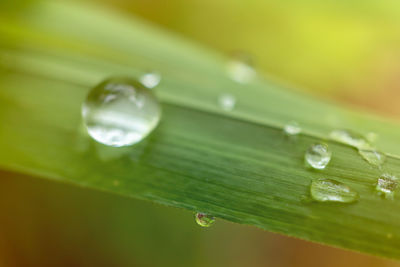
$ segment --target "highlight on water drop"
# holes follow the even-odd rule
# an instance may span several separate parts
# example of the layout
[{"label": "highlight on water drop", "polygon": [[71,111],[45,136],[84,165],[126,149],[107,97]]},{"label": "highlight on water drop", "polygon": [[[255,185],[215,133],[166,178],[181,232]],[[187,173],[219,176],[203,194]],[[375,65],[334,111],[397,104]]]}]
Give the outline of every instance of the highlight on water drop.
[{"label": "highlight on water drop", "polygon": [[199,212],[195,214],[195,220],[198,225],[202,227],[208,227],[212,226],[215,222],[216,218],[208,214],[204,213],[201,213]]},{"label": "highlight on water drop", "polygon": [[128,78],[112,78],[104,81],[92,89],[89,93],[82,107],[82,113],[83,121],[90,136],[99,143],[109,146],[118,147],[133,145],[139,142],[152,132],[158,124],[161,116],[161,110],[159,102],[152,92],[136,81]]},{"label": "highlight on water drop", "polygon": [[377,194],[383,196],[386,198],[393,198],[398,185],[398,179],[396,176],[386,173],[380,176],[377,181],[376,188]]},{"label": "highlight on water drop", "polygon": [[288,136],[294,136],[298,135],[301,131],[301,127],[300,126],[297,122],[293,121],[291,121],[285,125],[283,129],[285,134]]},{"label": "highlight on water drop", "polygon": [[236,99],[233,95],[226,93],[225,94],[221,94],[218,99],[218,103],[221,108],[226,111],[232,111],[235,107],[236,103]]},{"label": "highlight on water drop", "polygon": [[332,153],[327,144],[321,143],[318,143],[311,145],[307,150],[305,154],[305,160],[306,166],[308,166],[315,169],[322,170],[326,168],[331,159]]},{"label": "highlight on water drop", "polygon": [[313,200],[320,202],[331,202],[350,203],[354,202],[358,200],[359,196],[357,192],[346,185],[342,183],[335,180],[329,179],[318,179],[312,181],[310,188],[310,193]]},{"label": "highlight on water drop", "polygon": [[160,83],[161,79],[161,74],[153,71],[154,72],[149,72],[144,74],[139,78],[139,82],[145,87],[151,89],[155,87]]},{"label": "highlight on water drop", "polygon": [[251,58],[248,54],[241,52],[236,52],[231,55],[231,58],[227,65],[227,72],[231,79],[238,83],[245,84],[251,82],[256,76],[256,72],[254,68],[252,59]]}]

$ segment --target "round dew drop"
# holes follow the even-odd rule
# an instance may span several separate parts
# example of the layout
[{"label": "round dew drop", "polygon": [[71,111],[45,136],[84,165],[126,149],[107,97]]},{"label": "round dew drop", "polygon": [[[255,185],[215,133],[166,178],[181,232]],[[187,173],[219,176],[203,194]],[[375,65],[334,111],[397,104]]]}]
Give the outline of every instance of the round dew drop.
[{"label": "round dew drop", "polygon": [[202,213],[196,213],[195,216],[195,220],[198,225],[202,227],[209,227],[214,224],[216,218],[208,214]]},{"label": "round dew drop", "polygon": [[89,93],[82,107],[82,114],[84,123],[90,136],[98,142],[108,146],[119,147],[132,145],[139,142],[152,132],[158,124],[161,116],[161,109],[157,99],[150,90],[145,88],[138,82],[130,79],[122,78],[113,78],[104,81],[92,89]]},{"label": "round dew drop", "polygon": [[330,162],[332,153],[331,152],[327,144],[317,143],[309,147],[305,154],[305,159],[306,165],[307,165],[315,169],[321,170],[325,168],[328,164]]},{"label": "round dew drop", "polygon": [[139,78],[139,82],[144,86],[147,88],[151,89],[155,87],[160,83],[161,79],[161,75],[157,72],[150,72],[146,73]]},{"label": "round dew drop", "polygon": [[377,143],[375,142],[377,141],[379,137],[377,133],[372,132],[368,132],[365,137],[366,137],[366,140],[371,144]]},{"label": "round dew drop", "polygon": [[297,135],[301,132],[301,128],[297,122],[291,121],[293,122],[290,122],[284,126],[284,133],[288,136],[293,136]]},{"label": "round dew drop", "polygon": [[245,84],[246,84],[252,81],[256,76],[256,72],[253,65],[251,57],[248,54],[240,52],[238,52],[231,55],[231,59],[228,63],[227,66],[227,70],[228,74],[232,80],[238,83]]},{"label": "round dew drop", "polygon": [[236,103],[236,99],[233,95],[229,94],[223,94],[219,96],[218,101],[219,105],[223,110],[228,111],[232,111],[235,107]]},{"label": "round dew drop", "polygon": [[358,193],[346,185],[340,182],[330,179],[318,179],[312,181],[310,188],[310,193],[313,200],[320,202],[334,202],[349,203],[357,201],[359,196]]}]

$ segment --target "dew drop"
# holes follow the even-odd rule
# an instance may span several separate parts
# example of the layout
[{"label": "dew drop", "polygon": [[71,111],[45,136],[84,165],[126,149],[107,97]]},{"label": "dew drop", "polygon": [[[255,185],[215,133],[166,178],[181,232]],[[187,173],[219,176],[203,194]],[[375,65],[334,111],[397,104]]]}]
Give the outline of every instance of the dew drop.
[{"label": "dew drop", "polygon": [[228,75],[236,82],[243,84],[249,83],[251,81],[256,77],[256,72],[253,66],[252,60],[250,56],[244,53],[236,53],[232,55],[231,59],[228,63],[227,68]]},{"label": "dew drop", "polygon": [[289,136],[293,136],[297,135],[301,132],[301,128],[297,122],[291,121],[293,122],[290,122],[284,126],[284,133]]},{"label": "dew drop", "polygon": [[147,88],[151,89],[155,87],[160,83],[161,79],[161,75],[157,72],[150,72],[146,73],[139,78],[139,82],[144,86]]},{"label": "dew drop", "polygon": [[118,147],[132,145],[141,141],[158,125],[161,114],[161,108],[156,98],[151,91],[145,88],[139,83],[133,80],[121,78],[113,78],[105,81],[93,88],[89,93],[82,107],[82,114],[84,123],[90,136],[98,142],[109,146]]},{"label": "dew drop", "polygon": [[326,168],[325,167],[327,166],[331,159],[332,153],[329,148],[328,145],[321,143],[318,143],[311,145],[308,149],[305,154],[305,159],[306,165],[307,165],[315,169],[321,170]]},{"label": "dew drop", "polygon": [[310,189],[311,196],[315,201],[322,202],[334,202],[349,203],[357,201],[359,196],[357,192],[352,189],[348,186],[340,182],[330,179],[318,179],[312,181]]},{"label": "dew drop", "polygon": [[379,195],[381,195],[387,198],[393,198],[394,194],[398,184],[398,179],[397,177],[386,173],[387,174],[382,174],[378,179],[376,187],[376,189]]},{"label": "dew drop", "polygon": [[358,151],[361,156],[369,163],[372,165],[380,167],[384,162],[386,158],[385,154],[374,149],[359,149]]},{"label": "dew drop", "polygon": [[196,213],[195,216],[195,220],[198,225],[202,227],[209,227],[214,224],[216,218],[208,214],[202,213]]},{"label": "dew drop", "polygon": [[235,107],[236,103],[236,99],[233,95],[229,94],[223,94],[219,96],[218,101],[219,104],[222,109],[226,111],[232,111]]},{"label": "dew drop", "polygon": [[362,135],[354,133],[348,130],[335,130],[330,133],[331,140],[332,139],[336,141],[361,149],[366,149],[371,148],[370,144]]},{"label": "dew drop", "polygon": [[372,144],[376,143],[376,141],[377,141],[379,137],[378,134],[377,134],[373,132],[369,132],[366,134],[366,138],[369,143]]}]

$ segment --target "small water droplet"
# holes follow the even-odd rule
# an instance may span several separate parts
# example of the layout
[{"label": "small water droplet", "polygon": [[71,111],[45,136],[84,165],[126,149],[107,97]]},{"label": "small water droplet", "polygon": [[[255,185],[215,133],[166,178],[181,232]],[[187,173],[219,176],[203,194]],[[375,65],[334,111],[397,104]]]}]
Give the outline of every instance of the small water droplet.
[{"label": "small water droplet", "polygon": [[329,179],[318,179],[312,181],[310,189],[311,196],[315,201],[322,202],[335,202],[348,203],[355,202],[359,197],[357,192],[352,189],[348,186],[342,183],[335,180]]},{"label": "small water droplet", "polygon": [[161,114],[161,108],[156,98],[151,91],[145,88],[139,83],[130,79],[114,78],[105,81],[93,88],[89,93],[82,107],[82,114],[84,123],[90,136],[98,142],[109,146],[118,147],[131,145],[139,142],[145,138],[158,125]]},{"label": "small water droplet", "polygon": [[376,140],[377,142],[379,136],[377,136],[379,135],[373,132],[369,132],[366,134],[366,138],[369,143],[372,144],[376,143]]},{"label": "small water droplet", "polygon": [[223,94],[219,97],[218,101],[221,108],[226,111],[232,111],[234,108],[236,104],[236,99],[233,95],[229,94]]},{"label": "small water droplet", "polygon": [[394,194],[398,184],[398,178],[395,176],[386,173],[384,174],[383,174],[379,177],[377,182],[376,189],[379,195],[381,195],[387,198],[393,198]]},{"label": "small water droplet", "polygon": [[284,126],[284,133],[289,136],[293,136],[297,135],[301,132],[301,128],[297,122],[292,121],[290,122]]},{"label": "small water droplet", "polygon": [[204,227],[209,227],[214,224],[216,218],[208,214],[202,213],[196,213],[195,216],[195,220],[198,225]]},{"label": "small water droplet", "polygon": [[139,78],[139,82],[144,86],[147,88],[151,89],[155,87],[160,83],[161,79],[161,75],[157,72],[150,72],[146,73]]},{"label": "small water droplet", "polygon": [[369,143],[362,135],[354,133],[348,130],[335,130],[330,133],[331,140],[332,139],[336,141],[361,149],[367,149],[372,147]]},{"label": "small water droplet", "polygon": [[380,167],[384,162],[386,158],[385,154],[374,149],[359,149],[359,153],[366,161],[372,165]]},{"label": "small water droplet", "polygon": [[305,154],[305,161],[307,165],[315,169],[319,169],[320,170],[325,169],[326,165],[327,166],[331,159],[332,153],[329,148],[327,144],[319,143],[315,144],[314,144],[309,147]]},{"label": "small water droplet", "polygon": [[244,53],[236,53],[232,55],[231,59],[228,63],[227,68],[228,73],[232,80],[236,82],[241,83],[243,84],[248,83],[253,80],[256,76],[256,72],[253,66],[252,60],[250,56]]}]

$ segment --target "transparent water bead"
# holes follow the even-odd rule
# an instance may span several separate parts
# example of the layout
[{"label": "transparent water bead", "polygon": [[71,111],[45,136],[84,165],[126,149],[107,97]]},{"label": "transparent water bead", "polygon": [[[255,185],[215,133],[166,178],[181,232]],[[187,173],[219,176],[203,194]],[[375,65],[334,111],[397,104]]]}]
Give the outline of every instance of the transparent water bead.
[{"label": "transparent water bead", "polygon": [[233,95],[229,94],[223,94],[219,96],[218,101],[219,105],[223,110],[228,111],[232,111],[235,107],[236,103],[236,99]]},{"label": "transparent water bead", "polygon": [[372,165],[379,167],[384,163],[386,158],[385,154],[374,149],[359,149],[359,153],[366,161]]},{"label": "transparent water bead", "polygon": [[228,63],[227,68],[228,75],[236,82],[244,84],[248,83],[253,80],[256,76],[256,72],[253,66],[252,60],[250,56],[244,53],[238,52],[240,53],[236,53],[232,54],[231,59]]},{"label": "transparent water bead", "polygon": [[155,72],[148,72],[141,76],[139,80],[140,83],[147,88],[151,89],[155,87],[159,84],[161,80],[161,76],[159,73]]},{"label": "transparent water bead", "polygon": [[321,170],[326,168],[325,167],[327,166],[331,159],[332,153],[329,148],[328,145],[321,143],[318,143],[311,145],[308,149],[305,154],[305,159],[306,165],[307,165],[315,169]]},{"label": "transparent water bead", "polygon": [[202,213],[196,213],[195,216],[195,220],[198,225],[202,227],[209,227],[214,224],[216,218],[208,214]]},{"label": "transparent water bead", "polygon": [[292,121],[290,122],[284,126],[284,133],[289,136],[293,136],[297,135],[301,132],[301,128],[297,122]]},{"label": "transparent water bead", "polygon": [[377,143],[375,142],[377,141],[379,137],[377,133],[372,132],[368,132],[365,137],[366,137],[366,140],[371,144]]},{"label": "transparent water bead", "polygon": [[388,174],[384,174],[379,177],[377,182],[376,189],[379,195],[381,195],[387,198],[393,198],[394,194],[398,184],[398,178],[395,176]]},{"label": "transparent water bead", "polygon": [[310,189],[311,196],[313,200],[320,202],[334,202],[349,203],[357,201],[359,196],[357,192],[352,189],[348,186],[340,182],[330,179],[316,179],[318,180],[313,180]]},{"label": "transparent water bead", "polygon": [[330,135],[331,139],[360,149],[367,149],[372,148],[370,144],[362,135],[352,132],[348,130],[335,130],[330,133]]},{"label": "transparent water bead", "polygon": [[82,107],[82,114],[84,123],[90,136],[98,142],[108,146],[119,147],[132,145],[141,141],[158,125],[161,114],[160,106],[156,98],[151,91],[145,88],[139,83],[133,80],[122,78],[113,78],[105,81],[93,88],[89,93]]}]

